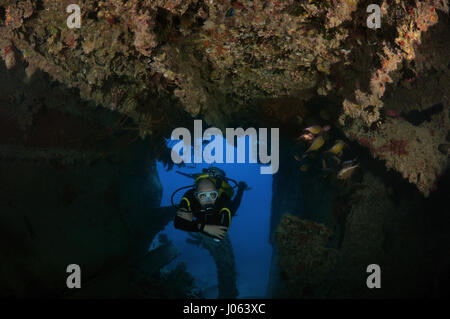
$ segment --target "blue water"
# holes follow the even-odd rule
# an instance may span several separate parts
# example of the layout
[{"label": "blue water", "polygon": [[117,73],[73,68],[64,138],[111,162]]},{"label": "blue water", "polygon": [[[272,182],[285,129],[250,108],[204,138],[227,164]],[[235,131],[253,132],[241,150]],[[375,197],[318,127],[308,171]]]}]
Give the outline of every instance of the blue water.
[{"label": "blue water", "polygon": [[[228,232],[234,249],[237,277],[238,298],[259,296],[265,298],[269,272],[270,262],[272,253],[268,238],[270,226],[270,212],[272,192],[272,175],[266,175],[260,174],[261,164],[249,163],[248,154],[248,143],[245,163],[214,163],[213,165],[225,171],[227,176],[238,181],[245,181],[252,189],[245,192],[236,216],[232,220],[231,226]],[[203,288],[211,287],[208,291],[207,297],[217,298],[217,276],[215,264],[207,250],[188,244],[185,240],[189,237],[187,232],[175,229],[171,221],[162,232],[169,238],[182,254],[166,267],[166,270],[173,268],[179,262],[185,262],[188,270],[194,277],[197,285]],[[169,206],[172,193],[180,187],[192,184],[194,180],[176,173],[175,169],[188,173],[196,173],[212,165],[207,163],[195,164],[195,168],[174,166],[173,170],[167,171],[159,161],[157,167],[163,190],[161,206]],[[178,204],[185,190],[181,190],[175,197],[174,201]],[[173,145],[174,141],[169,141],[168,145]],[[154,242],[150,248],[154,248]],[[235,150],[235,159],[237,155]]]}]

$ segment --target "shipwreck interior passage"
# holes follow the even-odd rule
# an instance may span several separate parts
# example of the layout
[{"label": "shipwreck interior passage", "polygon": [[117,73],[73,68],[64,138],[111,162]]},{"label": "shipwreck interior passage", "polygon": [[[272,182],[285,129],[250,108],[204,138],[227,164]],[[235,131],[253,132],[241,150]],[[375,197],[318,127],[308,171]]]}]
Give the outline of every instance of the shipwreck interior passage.
[{"label": "shipwreck interior passage", "polygon": [[[227,176],[238,181],[245,181],[251,189],[245,192],[236,215],[232,220],[231,226],[228,232],[230,238],[235,260],[238,298],[266,298],[272,248],[269,243],[270,218],[272,175],[260,175],[260,167],[264,164],[249,163],[249,137],[240,137],[238,143],[245,142],[245,163],[214,163],[213,165],[224,170]],[[182,253],[166,267],[163,271],[171,269],[176,266],[178,262],[184,262],[187,267],[187,271],[192,274],[199,289],[205,298],[218,298],[217,270],[215,262],[209,252],[201,246],[193,245],[185,241],[191,238],[186,232],[174,228],[173,223],[169,223],[160,233],[165,235],[178,249]],[[209,167],[213,164],[202,163],[194,164],[192,155],[192,163],[183,165],[179,168],[174,167],[168,172],[161,162],[157,162],[157,168],[163,191],[162,195],[161,206],[169,206],[171,202],[171,196],[177,188],[193,184],[193,179],[176,173],[177,170],[187,173],[201,172],[203,168]],[[178,192],[174,200],[177,205],[187,188]],[[152,249],[158,245],[158,236],[151,245]],[[223,137],[224,153],[225,162],[226,141]],[[172,146],[176,142],[168,140],[168,147]],[[234,160],[237,162],[237,150],[235,146]],[[220,268],[221,270],[228,271],[227,269]]]},{"label": "shipwreck interior passage", "polygon": [[[340,299],[347,298],[440,298],[449,296],[450,260],[450,216],[448,209],[450,150],[450,20],[448,0],[378,1],[380,27],[373,28],[367,24],[371,0],[276,1],[138,0],[78,0],[80,25],[68,23],[67,1],[0,0],[0,298],[141,298],[146,299],[256,298]],[[220,246],[205,234],[190,233],[174,228],[175,209],[169,203],[175,189],[192,183],[191,179],[175,172],[197,173],[211,165],[204,162],[178,165],[171,158],[171,133],[179,127],[193,134],[200,120],[203,132],[214,127],[225,134],[227,128],[279,129],[276,173],[264,175],[259,170],[268,164],[249,162],[247,136],[245,163],[224,163],[213,163],[229,177],[247,183],[240,208]],[[72,264],[81,269],[81,276],[67,270]],[[175,195],[177,205],[183,191]]]}]

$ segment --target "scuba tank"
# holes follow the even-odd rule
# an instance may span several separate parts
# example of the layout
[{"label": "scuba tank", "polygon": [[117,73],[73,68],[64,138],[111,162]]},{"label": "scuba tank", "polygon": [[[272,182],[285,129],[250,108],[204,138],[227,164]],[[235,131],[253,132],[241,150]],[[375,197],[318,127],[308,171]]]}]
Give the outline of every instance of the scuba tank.
[{"label": "scuba tank", "polygon": [[[174,208],[179,209],[174,203],[173,199],[176,193],[182,189],[191,188],[195,188],[197,184],[201,179],[208,178],[215,184],[218,191],[218,196],[219,198],[223,192],[228,195],[231,200],[234,194],[234,190],[239,184],[233,179],[227,177],[224,171],[216,167],[210,167],[208,168],[204,168],[201,173],[196,173],[190,174],[179,171],[176,171],[177,173],[190,178],[193,178],[195,182],[193,185],[190,185],[179,188],[172,194],[171,199],[171,203]],[[233,182],[234,186],[230,186],[229,182]]]}]

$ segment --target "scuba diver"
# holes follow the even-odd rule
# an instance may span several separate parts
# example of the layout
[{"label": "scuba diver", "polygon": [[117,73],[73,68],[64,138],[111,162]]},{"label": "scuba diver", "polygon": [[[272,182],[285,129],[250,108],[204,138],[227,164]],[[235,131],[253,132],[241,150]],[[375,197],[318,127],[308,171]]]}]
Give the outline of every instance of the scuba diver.
[{"label": "scuba diver", "polygon": [[[217,242],[224,238],[230,226],[232,217],[234,217],[242,199],[243,191],[249,189],[246,183],[242,181],[238,183],[230,178],[225,177],[225,172],[215,167],[211,167],[203,170],[201,174],[188,174],[177,171],[178,173],[195,179],[195,184],[190,186],[183,187],[176,190],[172,196],[172,205],[176,207],[176,215],[174,219],[174,226],[178,229],[190,232],[201,232],[212,238]],[[173,198],[176,192],[184,188],[192,188],[185,192],[177,208],[173,203]],[[238,187],[238,190],[233,200],[234,191],[233,187]],[[233,182],[236,186],[232,187],[229,183],[229,181]]]}]

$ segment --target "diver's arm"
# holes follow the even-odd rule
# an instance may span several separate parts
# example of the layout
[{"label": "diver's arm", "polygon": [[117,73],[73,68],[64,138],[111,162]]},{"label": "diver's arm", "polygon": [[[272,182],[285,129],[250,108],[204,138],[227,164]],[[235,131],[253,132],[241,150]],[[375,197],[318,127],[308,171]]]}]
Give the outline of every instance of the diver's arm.
[{"label": "diver's arm", "polygon": [[221,220],[220,225],[228,228],[230,226],[231,222],[231,210],[226,207],[224,207],[220,210]]},{"label": "diver's arm", "polygon": [[174,227],[178,229],[187,231],[192,232],[200,232],[201,230],[202,224],[201,224],[197,221],[190,221],[185,219],[178,216],[176,216],[174,220]]},{"label": "diver's arm", "polygon": [[181,201],[178,208],[177,213],[174,219],[174,227],[178,229],[187,231],[192,232],[198,232],[203,230],[203,225],[198,223],[198,221],[193,221],[193,214],[191,208],[189,199],[188,192],[186,192]]},{"label": "diver's arm", "polygon": [[190,221],[194,220],[193,219],[193,213],[190,211],[185,210],[187,209],[179,209],[178,211],[177,209],[176,215],[183,219]]}]

